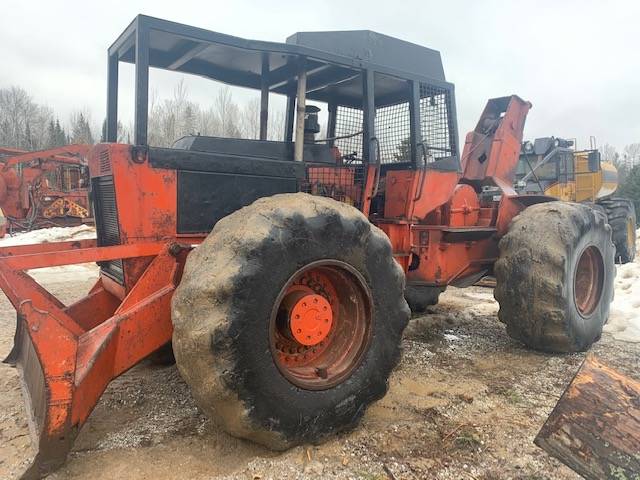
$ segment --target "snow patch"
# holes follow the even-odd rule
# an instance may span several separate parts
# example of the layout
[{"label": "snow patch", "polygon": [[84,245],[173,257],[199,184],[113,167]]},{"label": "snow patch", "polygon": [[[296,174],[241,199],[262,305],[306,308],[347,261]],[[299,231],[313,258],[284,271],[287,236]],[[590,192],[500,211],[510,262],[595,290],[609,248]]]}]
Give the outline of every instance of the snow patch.
[{"label": "snow patch", "polygon": [[[604,331],[612,334],[615,339],[628,342],[640,343],[640,258],[637,254],[634,262],[618,266],[615,282],[615,293],[614,300],[611,305],[609,321],[604,327]],[[638,243],[640,246],[640,229],[636,231]]]},{"label": "snow patch", "polygon": [[95,227],[87,225],[82,225],[74,227],[55,227],[16,233],[10,236],[0,239],[0,247],[34,244],[66,241],[96,238],[96,232]]},{"label": "snow patch", "polygon": [[[96,238],[96,234],[95,227],[87,225],[82,225],[74,227],[54,227],[26,232],[20,232],[13,235],[0,239],[0,247],[68,241]],[[98,277],[98,266],[94,263],[88,263],[86,264],[78,264],[29,270],[27,273],[40,283],[65,283],[69,281],[87,280]]]}]

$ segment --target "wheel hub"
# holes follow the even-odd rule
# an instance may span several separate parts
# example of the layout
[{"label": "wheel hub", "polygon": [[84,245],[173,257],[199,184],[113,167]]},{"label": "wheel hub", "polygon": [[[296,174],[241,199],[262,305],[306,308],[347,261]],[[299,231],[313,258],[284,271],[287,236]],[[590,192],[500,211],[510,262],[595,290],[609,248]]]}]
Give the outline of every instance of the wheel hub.
[{"label": "wheel hub", "polygon": [[596,247],[590,246],[583,251],[579,259],[577,264],[574,282],[574,300],[579,311],[583,316],[587,316],[593,313],[600,302],[603,288],[604,278],[604,264],[601,255]]},{"label": "wheel hub", "polygon": [[307,346],[317,345],[325,339],[329,333],[331,329],[333,321],[333,317],[330,303],[323,296],[316,294],[309,294],[301,297],[295,304],[291,310],[290,319],[289,318],[291,333],[295,340],[301,344]]},{"label": "wheel hub", "polygon": [[320,390],[330,388],[344,381],[360,363],[371,337],[372,300],[364,280],[357,271],[345,263],[335,260],[322,260],[305,266],[293,275],[285,285],[275,303],[270,322],[270,343],[275,364],[284,376],[297,387],[312,390]]}]

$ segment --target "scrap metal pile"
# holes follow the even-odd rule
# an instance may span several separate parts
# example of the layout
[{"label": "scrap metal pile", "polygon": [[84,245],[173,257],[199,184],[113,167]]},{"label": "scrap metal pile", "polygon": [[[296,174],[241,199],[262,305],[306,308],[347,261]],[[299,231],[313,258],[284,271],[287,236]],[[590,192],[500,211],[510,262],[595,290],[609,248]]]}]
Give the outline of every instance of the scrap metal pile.
[{"label": "scrap metal pile", "polygon": [[7,232],[35,229],[50,226],[79,224],[90,218],[88,179],[88,170],[84,155],[89,147],[73,145],[47,151],[46,156],[39,152],[30,152],[9,148],[0,148],[0,238]]}]

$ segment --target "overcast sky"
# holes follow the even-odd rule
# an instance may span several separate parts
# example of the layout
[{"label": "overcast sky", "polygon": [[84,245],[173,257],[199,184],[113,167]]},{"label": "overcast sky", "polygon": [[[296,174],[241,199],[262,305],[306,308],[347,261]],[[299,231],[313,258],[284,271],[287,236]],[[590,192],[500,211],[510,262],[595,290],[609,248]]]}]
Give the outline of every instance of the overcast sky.
[{"label": "overcast sky", "polygon": [[[628,143],[640,142],[640,0],[578,1],[421,0],[417,1],[267,1],[249,0],[190,1],[186,0],[125,1],[3,0],[0,21],[0,87],[19,85],[26,89],[38,102],[48,104],[65,121],[73,110],[88,109],[97,127],[104,116],[106,100],[106,49],[137,14],[141,13],[242,37],[262,40],[281,41],[296,31],[370,29],[439,50],[442,56],[447,80],[455,84],[460,135],[473,128],[487,98],[516,93],[533,103],[525,131],[526,138],[549,135],[577,138],[579,146],[587,146],[590,135],[596,136],[599,144],[610,143],[621,149]],[[195,101],[207,101],[209,83],[201,79],[188,83],[191,96]],[[124,70],[121,113],[131,112],[132,81]],[[171,83],[156,75],[152,80],[152,89],[160,98],[171,95]]]}]

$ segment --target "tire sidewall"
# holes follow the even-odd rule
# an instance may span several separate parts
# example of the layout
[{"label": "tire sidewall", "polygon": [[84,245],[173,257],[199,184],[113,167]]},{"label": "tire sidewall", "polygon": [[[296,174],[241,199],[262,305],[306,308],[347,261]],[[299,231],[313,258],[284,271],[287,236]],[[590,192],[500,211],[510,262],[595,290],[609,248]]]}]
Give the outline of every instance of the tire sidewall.
[{"label": "tire sidewall", "polygon": [[[408,308],[398,319],[397,306],[402,299],[403,284],[389,274],[389,270],[398,268],[392,257],[388,240],[379,238],[382,234],[366,220],[343,228],[340,221],[313,225],[313,219],[307,220],[312,228],[305,228],[305,221],[297,223],[295,217],[285,232],[274,232],[273,238],[278,237],[279,243],[267,238],[257,247],[247,268],[254,270],[243,274],[244,281],[235,285],[235,291],[231,292],[233,316],[243,321],[230,324],[228,333],[234,358],[234,367],[225,380],[229,389],[236,391],[240,400],[250,407],[249,417],[261,427],[280,431],[288,441],[296,443],[321,436],[352,422],[364,413],[362,406],[386,394],[388,375],[397,362],[401,335],[408,318]],[[325,260],[333,260],[347,263],[363,276],[373,300],[370,341],[360,363],[346,380],[334,387],[324,390],[306,390],[297,387],[284,377],[275,363],[270,346],[270,313],[283,287],[299,269],[311,263]],[[214,343],[213,358],[217,354]]]},{"label": "tire sidewall", "polygon": [[[584,223],[582,234],[574,245],[568,246],[570,261],[567,262],[565,273],[567,278],[564,286],[567,303],[565,313],[568,320],[567,327],[574,331],[569,333],[576,342],[576,350],[582,350],[587,349],[601,335],[603,326],[609,315],[610,303],[613,297],[613,280],[615,275],[614,250],[610,237],[610,228],[600,228],[599,224],[604,222],[595,218],[593,222]],[[603,265],[603,284],[600,299],[595,309],[588,315],[581,314],[577,307],[575,299],[575,278],[579,260],[583,252],[590,247],[595,247],[600,254]],[[593,211],[593,216],[598,217],[599,213]]]}]

